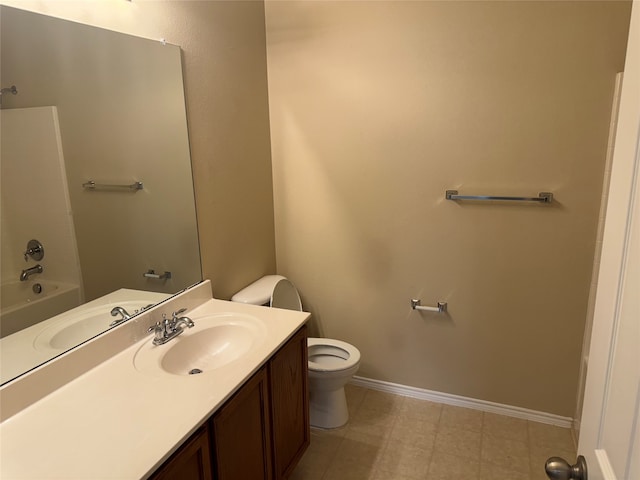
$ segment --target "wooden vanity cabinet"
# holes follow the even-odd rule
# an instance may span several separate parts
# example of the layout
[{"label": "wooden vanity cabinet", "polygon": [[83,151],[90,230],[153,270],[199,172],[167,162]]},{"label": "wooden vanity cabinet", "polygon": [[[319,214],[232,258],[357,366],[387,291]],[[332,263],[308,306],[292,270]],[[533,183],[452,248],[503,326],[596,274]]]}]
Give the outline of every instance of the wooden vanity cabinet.
[{"label": "wooden vanity cabinet", "polygon": [[303,326],[272,358],[268,365],[271,403],[271,418],[273,445],[273,458],[274,480],[287,479],[310,444],[310,435],[308,389],[308,366],[307,327]]},{"label": "wooden vanity cabinet", "polygon": [[288,478],[309,445],[310,436],[308,396],[307,327],[303,325],[287,343],[276,352],[265,365],[248,380],[161,468],[152,475],[151,480],[279,480]]},{"label": "wooden vanity cabinet", "polygon": [[309,445],[310,435],[308,398],[307,327],[303,326],[290,340],[273,355],[265,367],[255,374],[212,418],[212,440],[214,451],[215,480],[279,480],[288,478]]},{"label": "wooden vanity cabinet", "polygon": [[210,421],[213,451],[214,479],[221,480],[272,479],[272,456],[270,423],[269,392],[267,369],[263,367],[216,413]]},{"label": "wooden vanity cabinet", "polygon": [[152,480],[213,480],[212,474],[211,455],[209,440],[209,431],[206,425],[191,436],[189,440],[182,445],[179,450],[172,455],[152,476]]}]

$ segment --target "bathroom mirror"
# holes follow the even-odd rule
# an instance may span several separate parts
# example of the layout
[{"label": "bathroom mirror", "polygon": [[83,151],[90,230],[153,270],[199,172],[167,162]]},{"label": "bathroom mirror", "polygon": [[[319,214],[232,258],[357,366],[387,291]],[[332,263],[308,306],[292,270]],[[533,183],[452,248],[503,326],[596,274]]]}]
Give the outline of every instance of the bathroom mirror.
[{"label": "bathroom mirror", "polygon": [[[180,47],[0,5],[1,151],[1,320],[2,384],[109,328],[112,323],[156,303],[202,280],[185,107]],[[29,251],[29,241],[36,240],[42,245],[43,255]],[[126,313],[111,317],[111,309],[120,305]]]}]

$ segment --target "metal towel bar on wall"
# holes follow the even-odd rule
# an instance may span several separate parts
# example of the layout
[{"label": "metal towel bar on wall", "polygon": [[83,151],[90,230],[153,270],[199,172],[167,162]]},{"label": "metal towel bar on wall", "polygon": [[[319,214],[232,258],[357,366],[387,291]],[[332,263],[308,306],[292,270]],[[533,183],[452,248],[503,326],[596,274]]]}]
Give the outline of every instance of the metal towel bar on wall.
[{"label": "metal towel bar on wall", "polygon": [[423,306],[421,304],[421,299],[411,299],[410,305],[412,309],[417,310],[428,311],[440,313],[445,313],[447,310],[447,302],[438,302],[437,307]]},{"label": "metal towel bar on wall", "polygon": [[131,184],[99,184],[92,180],[90,180],[82,184],[82,188],[89,190],[97,190],[101,189],[112,190],[130,190],[135,191],[143,189],[143,182],[137,181]]},{"label": "metal towel bar on wall", "polygon": [[147,272],[143,273],[143,277],[153,279],[167,280],[172,278],[172,274],[170,271],[166,271],[162,274],[156,273],[154,269],[149,269]]},{"label": "metal towel bar on wall", "polygon": [[499,201],[520,201],[535,202],[549,204],[553,202],[553,193],[549,192],[540,192],[537,197],[502,196],[476,195],[459,195],[458,190],[446,190],[445,197],[448,200],[478,200],[483,201],[487,200],[492,201],[496,200]]}]

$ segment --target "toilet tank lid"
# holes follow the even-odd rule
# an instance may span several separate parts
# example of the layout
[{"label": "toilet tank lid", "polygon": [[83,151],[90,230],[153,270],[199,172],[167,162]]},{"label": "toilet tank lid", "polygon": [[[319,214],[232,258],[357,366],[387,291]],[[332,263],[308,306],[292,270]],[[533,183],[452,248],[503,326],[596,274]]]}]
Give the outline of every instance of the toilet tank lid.
[{"label": "toilet tank lid", "polygon": [[258,305],[270,304],[272,294],[276,284],[286,278],[280,275],[267,275],[257,280],[240,291],[235,294],[231,299],[234,302]]}]

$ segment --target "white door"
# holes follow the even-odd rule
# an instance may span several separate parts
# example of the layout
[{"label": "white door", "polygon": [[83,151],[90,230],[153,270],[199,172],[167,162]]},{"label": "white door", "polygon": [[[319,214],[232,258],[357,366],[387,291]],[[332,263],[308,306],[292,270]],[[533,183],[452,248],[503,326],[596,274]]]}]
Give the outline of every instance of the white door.
[{"label": "white door", "polygon": [[587,476],[581,477],[577,471],[569,473],[558,471],[554,478],[582,478],[586,480],[640,480],[640,192],[639,176],[640,164],[640,2],[635,0],[633,6],[614,153],[597,291],[578,452],[586,458]]}]

